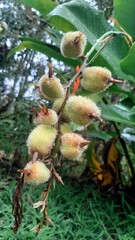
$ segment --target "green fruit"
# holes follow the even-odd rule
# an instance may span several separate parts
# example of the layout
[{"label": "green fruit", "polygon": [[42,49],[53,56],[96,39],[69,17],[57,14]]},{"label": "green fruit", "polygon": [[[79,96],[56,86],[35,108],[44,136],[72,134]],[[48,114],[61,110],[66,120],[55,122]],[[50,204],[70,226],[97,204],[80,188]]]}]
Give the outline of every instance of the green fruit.
[{"label": "green fruit", "polygon": [[67,110],[68,115],[71,121],[81,126],[87,126],[92,123],[94,119],[102,121],[100,118],[101,114],[101,112],[100,110],[94,102],[90,99],[85,97],[79,96],[70,96],[66,104]]},{"label": "green fruit", "polygon": [[96,66],[92,67],[89,67],[85,68],[82,74],[81,85],[82,87],[88,91],[93,92],[97,92],[105,90],[110,86],[112,85],[112,77],[111,73],[108,69]]},{"label": "green fruit", "polygon": [[87,41],[85,36],[82,32],[76,31],[74,32],[67,32],[63,37],[61,41],[60,48],[62,55],[69,58],[74,58],[83,56],[83,55]]},{"label": "green fruit", "polygon": [[[61,108],[64,101],[64,99],[65,97],[61,98],[60,98],[56,100],[55,101],[53,104],[53,109],[58,113],[60,109]],[[62,115],[62,119],[63,121],[69,123],[67,122],[71,122],[70,121],[68,114],[67,107],[65,104],[64,109]]]},{"label": "green fruit", "polygon": [[50,78],[45,75],[44,75],[40,78],[39,82],[39,86],[40,92],[46,96],[47,96],[47,98],[51,100],[55,100],[55,99],[63,97],[64,93],[64,89],[62,84],[60,83],[60,79],[58,79],[58,78],[54,76],[50,77]]},{"label": "green fruit", "polygon": [[72,131],[69,125],[65,123],[61,123],[63,124],[60,124],[60,130],[61,134],[69,133],[70,132],[71,134]]},{"label": "green fruit", "polygon": [[53,127],[41,124],[39,125],[33,129],[29,135],[27,141],[27,143],[29,154],[34,154],[34,152],[37,152],[42,155],[47,155],[50,151],[52,148],[56,138],[57,134],[57,130],[54,128]]},{"label": "green fruit", "polygon": [[45,113],[45,111],[40,111],[42,112],[37,113],[37,117],[34,118],[34,121],[35,125],[43,124],[48,125],[54,125],[58,122],[58,118],[57,114],[54,110],[50,109],[47,109]]}]

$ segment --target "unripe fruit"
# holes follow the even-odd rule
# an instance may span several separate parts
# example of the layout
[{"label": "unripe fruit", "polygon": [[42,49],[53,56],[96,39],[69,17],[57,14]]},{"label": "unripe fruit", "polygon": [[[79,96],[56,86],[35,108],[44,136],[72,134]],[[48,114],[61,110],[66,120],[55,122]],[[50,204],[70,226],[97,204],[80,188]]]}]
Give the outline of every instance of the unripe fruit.
[{"label": "unripe fruit", "polygon": [[38,161],[32,162],[32,161],[28,163],[24,169],[24,170],[20,171],[23,173],[24,171],[24,182],[28,184],[30,184],[37,185],[45,182],[49,180],[51,173],[50,175],[50,171],[43,162],[36,160]]},{"label": "unripe fruit", "polygon": [[92,123],[93,119],[99,120],[102,121],[100,118],[101,114],[101,112],[99,108],[97,106],[92,100],[85,97],[79,96],[70,96],[66,104],[67,108],[68,115],[70,118],[70,120],[77,124],[82,126],[86,126]]},{"label": "unripe fruit", "polygon": [[111,73],[108,69],[100,67],[96,67],[97,66],[93,67],[89,67],[85,68],[82,74],[83,78],[81,80],[81,86],[88,91],[93,92],[97,92],[105,90],[110,86],[111,86],[113,81]]},{"label": "unripe fruit", "polygon": [[[56,100],[55,101],[53,104],[53,109],[58,113],[60,109],[61,108],[64,101],[64,97],[62,98],[60,98]],[[70,122],[70,120],[68,114],[67,107],[65,104],[64,109],[62,115],[62,120],[65,122]]]},{"label": "unripe fruit", "polygon": [[48,125],[54,125],[58,122],[58,118],[57,114],[54,110],[45,108],[44,106],[41,111],[42,112],[37,113],[36,118],[35,116],[34,121],[35,125],[43,124]]},{"label": "unripe fruit", "polygon": [[91,142],[85,140],[83,137],[75,133],[67,133],[63,135],[62,135],[61,139],[61,143],[60,150],[61,154],[66,158],[70,160],[76,160],[80,159],[80,156],[81,158],[83,152],[87,149],[87,145]]},{"label": "unripe fruit", "polygon": [[65,123],[62,123],[60,126],[60,130],[61,134],[69,133],[73,132],[72,131],[69,125]]},{"label": "unripe fruit", "polygon": [[42,94],[43,93],[46,97],[47,95],[47,98],[51,100],[55,100],[55,99],[63,97],[64,93],[64,89],[62,84],[60,83],[60,79],[56,78],[58,77],[53,76],[49,78],[48,76],[44,75],[40,78],[39,83],[39,88]]},{"label": "unripe fruit", "polygon": [[31,131],[31,132],[28,137],[27,142],[27,143],[29,154],[34,154],[32,153],[37,152],[42,155],[47,155],[50,151],[52,148],[57,134],[57,130],[54,128],[53,127],[41,124],[42,125],[39,125]]},{"label": "unripe fruit", "polygon": [[85,48],[87,42],[86,37],[82,32],[76,31],[74,32],[67,32],[63,37],[61,41],[60,48],[62,55],[69,58],[74,58],[83,56],[83,55]]}]

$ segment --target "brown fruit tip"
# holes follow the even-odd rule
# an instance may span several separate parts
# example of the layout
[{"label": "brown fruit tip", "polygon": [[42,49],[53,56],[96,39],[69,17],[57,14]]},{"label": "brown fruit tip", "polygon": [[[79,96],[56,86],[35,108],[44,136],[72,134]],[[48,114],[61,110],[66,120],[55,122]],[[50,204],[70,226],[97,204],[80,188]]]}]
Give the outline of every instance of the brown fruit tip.
[{"label": "brown fruit tip", "polygon": [[81,147],[83,147],[91,143],[90,141],[85,141],[81,143],[78,145]]},{"label": "brown fruit tip", "polygon": [[113,79],[109,79],[108,81],[112,83],[123,83],[123,80]]}]

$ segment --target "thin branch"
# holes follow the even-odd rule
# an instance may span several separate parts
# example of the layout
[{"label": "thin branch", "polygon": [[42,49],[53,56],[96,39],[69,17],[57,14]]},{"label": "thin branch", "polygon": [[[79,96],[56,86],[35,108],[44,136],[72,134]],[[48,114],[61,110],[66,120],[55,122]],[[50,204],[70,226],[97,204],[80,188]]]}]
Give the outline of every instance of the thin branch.
[{"label": "thin branch", "polygon": [[111,40],[113,40],[116,35],[115,33],[114,35],[110,36],[105,39],[104,38],[104,43],[100,48],[98,51],[93,57],[88,64],[88,65],[92,63],[94,60],[95,62],[95,60],[99,55],[100,53]]}]

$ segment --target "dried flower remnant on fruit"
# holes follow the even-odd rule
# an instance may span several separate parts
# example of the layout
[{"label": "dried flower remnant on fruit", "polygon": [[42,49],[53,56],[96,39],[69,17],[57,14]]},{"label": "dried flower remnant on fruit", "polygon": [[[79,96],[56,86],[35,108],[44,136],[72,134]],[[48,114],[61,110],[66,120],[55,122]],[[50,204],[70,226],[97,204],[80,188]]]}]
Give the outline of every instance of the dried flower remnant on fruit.
[{"label": "dried flower remnant on fruit", "polygon": [[23,173],[24,171],[24,181],[25,183],[30,184],[37,185],[45,182],[49,180],[51,174],[49,169],[48,169],[44,163],[38,160],[34,162],[32,161],[29,162],[24,169],[24,170],[20,171]]},{"label": "dried flower remnant on fruit", "polygon": [[73,58],[79,57],[83,56],[83,55],[85,48],[87,42],[86,37],[83,33],[78,31],[73,31],[75,32],[69,32],[65,33],[65,34],[62,39],[61,41],[60,48],[62,55],[66,57]]},{"label": "dried flower remnant on fruit", "polygon": [[90,142],[85,140],[83,137],[75,133],[67,133],[63,135],[62,134],[61,140],[60,151],[62,155],[66,158],[70,160],[79,160],[81,157],[84,151],[87,149],[88,145]]},{"label": "dried flower remnant on fruit", "polygon": [[34,154],[32,153],[37,152],[42,155],[47,155],[50,151],[52,148],[55,141],[55,139],[57,135],[57,130],[54,128],[53,127],[41,124],[37,126],[37,127],[32,130],[28,137],[27,142],[27,143],[29,154]]},{"label": "dried flower remnant on fruit", "polygon": [[45,107],[40,106],[41,111],[40,112],[36,112],[36,111],[34,108],[33,110],[36,116],[34,119],[35,126],[36,125],[42,124],[49,125],[54,125],[58,122],[58,118],[57,114],[54,110],[50,109],[48,109]]},{"label": "dried flower remnant on fruit", "polygon": [[66,104],[67,108],[68,115],[71,121],[72,121],[77,124],[81,126],[87,126],[92,123],[94,119],[97,120],[102,121],[101,117],[100,119],[101,113],[101,111],[100,110],[94,102],[90,99],[85,97],[79,96],[70,96]]},{"label": "dried flower remnant on fruit", "polygon": [[60,81],[60,79],[59,79],[53,75],[50,77],[49,77],[45,75],[44,75],[40,78],[39,83],[39,88],[42,94],[44,94],[47,98],[51,100],[55,100],[55,99],[63,97],[64,93],[64,88]]},{"label": "dried flower remnant on fruit", "polygon": [[88,91],[93,92],[97,92],[105,90],[110,86],[112,85],[112,81],[113,81],[111,72],[107,69],[102,67],[95,66],[93,67],[89,67],[85,68],[82,74],[81,85],[82,87]]},{"label": "dried flower remnant on fruit", "polygon": [[[62,98],[60,98],[54,101],[53,105],[53,109],[58,113],[60,109],[61,108],[64,101],[64,97]],[[64,109],[62,113],[62,119],[63,121],[69,123],[67,122],[71,122],[70,121],[68,114],[67,107],[65,104]]]}]

